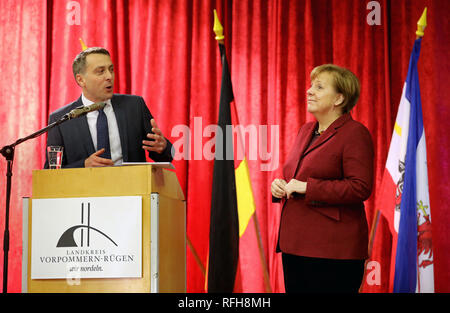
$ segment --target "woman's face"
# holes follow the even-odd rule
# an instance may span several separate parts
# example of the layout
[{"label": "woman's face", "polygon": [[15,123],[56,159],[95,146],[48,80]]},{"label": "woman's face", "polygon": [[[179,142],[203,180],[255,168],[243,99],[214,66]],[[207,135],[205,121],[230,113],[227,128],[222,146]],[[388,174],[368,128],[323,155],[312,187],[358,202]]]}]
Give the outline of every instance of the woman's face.
[{"label": "woman's face", "polygon": [[311,86],[307,91],[307,111],[315,115],[317,114],[322,116],[328,114],[337,112],[341,114],[342,109],[338,106],[343,102],[343,95],[336,92],[333,82],[333,78],[331,73],[326,72],[322,72],[313,80]]}]

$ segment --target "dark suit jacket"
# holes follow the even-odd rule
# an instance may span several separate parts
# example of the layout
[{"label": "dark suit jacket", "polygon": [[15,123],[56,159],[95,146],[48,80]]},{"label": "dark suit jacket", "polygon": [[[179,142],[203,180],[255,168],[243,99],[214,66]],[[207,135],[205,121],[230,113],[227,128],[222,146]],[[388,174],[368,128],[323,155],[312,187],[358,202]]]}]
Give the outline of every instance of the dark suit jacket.
[{"label": "dark suit jacket", "polygon": [[[150,120],[152,116],[142,97],[130,95],[113,94],[111,101],[117,121],[122,149],[123,162],[146,162],[145,150],[142,149],[142,140],[147,139],[146,134],[151,133],[151,127]],[[48,133],[47,146],[64,146],[62,167],[71,168],[75,168],[84,167],[84,162],[95,150],[92,140],[86,116],[87,115],[64,122],[52,129]],[[83,105],[81,97],[78,100],[59,109],[52,113],[49,118],[49,124],[58,120],[65,114],[77,107]],[[157,162],[162,161],[172,161],[171,149],[173,145],[168,141],[167,148],[160,154],[153,152],[149,153],[150,158]],[[45,161],[44,168],[48,168],[48,160]]]},{"label": "dark suit jacket", "polygon": [[277,250],[287,253],[301,256],[336,259],[363,259],[368,257],[368,227],[363,203],[371,194],[373,182],[373,146],[371,136],[367,128],[360,123],[353,120],[350,114],[345,114],[339,118],[308,148],[317,122],[309,122],[302,126],[298,134],[292,150],[283,168],[284,179],[288,182],[293,179],[307,182],[306,195],[295,194],[290,200],[284,200],[280,224],[279,237]]}]

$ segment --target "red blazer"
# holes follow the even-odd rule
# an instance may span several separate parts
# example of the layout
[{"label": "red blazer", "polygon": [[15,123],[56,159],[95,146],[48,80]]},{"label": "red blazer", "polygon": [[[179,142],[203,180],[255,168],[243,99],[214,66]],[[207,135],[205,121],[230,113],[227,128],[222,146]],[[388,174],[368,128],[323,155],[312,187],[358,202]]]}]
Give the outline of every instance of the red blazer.
[{"label": "red blazer", "polygon": [[372,191],[373,179],[373,160],[374,156],[371,135],[365,126],[358,122],[353,120],[350,114],[344,114],[329,126],[327,130],[307,149],[318,122],[309,122],[301,127],[289,156],[283,168],[284,179],[288,182],[294,178],[298,180],[307,182],[306,195],[294,194],[293,198],[283,200],[278,243],[278,251],[301,256],[337,259],[364,259],[368,257],[368,228],[363,201],[369,198]]}]

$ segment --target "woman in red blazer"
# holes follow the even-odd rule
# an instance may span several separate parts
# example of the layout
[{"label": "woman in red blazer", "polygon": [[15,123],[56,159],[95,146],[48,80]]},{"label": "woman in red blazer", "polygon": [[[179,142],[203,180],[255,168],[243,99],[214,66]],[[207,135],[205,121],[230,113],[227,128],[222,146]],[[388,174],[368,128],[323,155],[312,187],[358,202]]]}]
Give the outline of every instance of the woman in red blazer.
[{"label": "woman in red blazer", "polygon": [[325,64],[314,69],[311,74],[311,87],[307,92],[307,110],[313,114],[317,121],[307,123],[301,127],[283,169],[284,179],[276,179],[272,182],[271,190],[274,201],[281,200],[283,204],[279,232],[277,251],[282,253],[283,267],[286,292],[358,292],[364,273],[364,261],[368,256],[368,229],[363,202],[371,195],[373,182],[373,146],[371,136],[366,127],[352,118],[349,112],[355,105],[359,97],[360,89],[359,81],[353,73],[346,69],[330,64]]}]

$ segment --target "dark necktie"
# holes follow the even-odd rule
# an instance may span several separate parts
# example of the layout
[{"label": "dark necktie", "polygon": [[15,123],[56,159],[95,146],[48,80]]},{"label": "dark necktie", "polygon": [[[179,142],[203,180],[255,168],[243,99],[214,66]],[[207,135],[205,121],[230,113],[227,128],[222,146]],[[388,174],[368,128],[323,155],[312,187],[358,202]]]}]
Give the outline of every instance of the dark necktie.
[{"label": "dark necktie", "polygon": [[105,151],[102,155],[99,155],[104,158],[111,159],[110,145],[109,138],[109,133],[108,128],[107,117],[102,108],[101,110],[98,110],[99,114],[97,120],[97,125],[96,123],[97,131],[97,150],[103,149],[104,147]]}]

